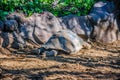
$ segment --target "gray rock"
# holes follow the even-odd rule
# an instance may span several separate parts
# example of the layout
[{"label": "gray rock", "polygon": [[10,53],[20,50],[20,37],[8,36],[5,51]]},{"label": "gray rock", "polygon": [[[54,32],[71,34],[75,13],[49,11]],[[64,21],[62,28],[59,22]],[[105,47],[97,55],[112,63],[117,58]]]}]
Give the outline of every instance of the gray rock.
[{"label": "gray rock", "polygon": [[47,42],[47,41],[52,35],[54,33],[58,31],[62,30],[62,26],[60,24],[58,20],[54,15],[49,12],[44,12],[40,14],[33,14],[33,15],[29,17],[25,17],[22,13],[17,13],[16,12],[9,14],[7,17],[8,20],[16,20],[18,24],[18,29],[20,33],[20,34],[23,38],[27,40],[27,39],[32,41],[37,44],[39,44]]},{"label": "gray rock", "polygon": [[95,4],[94,5],[91,11],[91,12],[88,16],[89,21],[93,24],[92,25],[93,28],[91,32],[91,36],[90,36],[92,40],[94,40],[98,42],[109,43],[111,43],[117,40],[119,40],[119,29],[120,29],[118,25],[118,21],[116,21],[116,14],[113,13],[113,12],[115,8],[114,4],[112,3],[114,2],[99,2]]},{"label": "gray rock", "polygon": [[[43,52],[47,51],[47,55],[50,54],[48,55],[53,55],[57,54],[57,53],[57,52],[54,52],[56,51],[61,52],[62,51],[69,54],[75,54],[80,51],[80,49],[84,47],[83,45],[85,44],[86,47],[87,45],[90,46],[89,44],[84,41],[83,40],[83,39],[79,37],[73,32],[69,30],[63,30],[61,31],[60,31],[54,34],[53,35],[44,45],[41,45],[43,46],[39,49],[41,53],[39,54],[45,53]],[[54,51],[52,51],[50,50],[56,50]]]},{"label": "gray rock", "polygon": [[31,40],[36,43],[39,44],[47,42],[48,40],[52,35],[53,34],[57,32],[58,31],[62,30],[62,27],[59,22],[57,18],[52,14],[48,12],[43,12],[45,13],[38,14],[34,14],[31,16],[27,18],[26,17],[26,22],[22,25],[20,29],[21,33],[22,36],[23,34],[23,38],[24,37]]},{"label": "gray rock", "polygon": [[118,40],[119,38],[119,34],[120,36],[119,31],[119,30],[116,19],[115,20],[113,15],[110,15],[108,19],[106,20],[102,20],[98,23],[100,24],[95,25],[91,34],[91,38],[97,41],[97,42],[110,43],[111,43]]},{"label": "gray rock", "polygon": [[83,38],[88,38],[92,30],[91,24],[90,23],[87,17],[88,16],[79,16],[71,15],[67,15],[69,16],[65,16],[61,18],[61,24],[64,26],[66,26],[64,27],[74,32],[78,35]]},{"label": "gray rock", "polygon": [[62,30],[63,29],[58,20],[59,19],[54,16],[54,15],[49,12],[44,12],[40,14],[33,14],[33,15],[29,17],[25,17],[22,13],[18,13],[14,12],[16,13],[12,13],[7,16],[7,20],[4,21],[4,24],[1,20],[0,23],[1,23],[0,26],[0,30],[4,31],[1,34],[3,40],[2,45],[4,47],[8,47],[8,45],[13,47],[18,48],[26,45],[25,42],[29,40],[38,45],[41,44],[42,44],[48,41],[48,40],[52,35],[53,34],[57,32]]}]

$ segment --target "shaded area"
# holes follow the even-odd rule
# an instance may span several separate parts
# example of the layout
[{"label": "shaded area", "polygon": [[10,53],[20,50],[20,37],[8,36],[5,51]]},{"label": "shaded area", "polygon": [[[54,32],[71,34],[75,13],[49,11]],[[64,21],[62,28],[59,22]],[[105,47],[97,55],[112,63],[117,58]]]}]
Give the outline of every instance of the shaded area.
[{"label": "shaded area", "polygon": [[[116,55],[120,53],[113,53],[109,56],[104,57],[104,55],[102,56],[97,56],[99,57],[91,56],[91,57],[89,56],[94,54],[90,53],[90,55],[79,55],[75,56],[69,55],[60,55],[56,57],[48,57],[44,60],[34,55],[19,55],[15,57],[0,57],[0,60],[2,72],[0,76],[1,79],[5,79],[7,80],[9,78],[16,80],[20,79],[27,80],[25,79],[36,80],[48,80],[52,79],[54,80],[65,79],[63,80],[86,79],[120,79],[120,56],[118,56]],[[20,65],[18,64],[25,63],[26,61],[26,66],[28,63],[30,67],[26,68],[25,65]],[[12,64],[8,66],[5,64],[7,60],[9,62]],[[97,54],[101,54],[99,50]],[[43,64],[43,67],[41,66],[38,65],[42,64]],[[52,64],[48,66],[47,65],[47,64]],[[108,54],[107,52],[104,54]],[[33,64],[35,65],[31,65],[31,63]],[[37,64],[38,66],[36,67]],[[54,66],[53,64],[54,62]],[[13,64],[13,68],[12,66]],[[14,65],[15,64],[17,65]],[[32,66],[34,67],[31,67]]]}]

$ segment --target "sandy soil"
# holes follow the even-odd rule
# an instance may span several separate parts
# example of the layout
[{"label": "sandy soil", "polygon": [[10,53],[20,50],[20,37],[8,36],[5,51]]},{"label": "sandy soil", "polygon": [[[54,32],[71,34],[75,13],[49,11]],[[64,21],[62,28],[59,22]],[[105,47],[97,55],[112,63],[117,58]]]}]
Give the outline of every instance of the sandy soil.
[{"label": "sandy soil", "polygon": [[62,55],[64,54],[59,55],[56,57],[47,57],[46,59],[42,59],[36,55],[15,54],[0,54],[0,79],[3,80],[116,80],[120,79],[120,48],[119,46],[115,47],[110,46],[106,47],[98,45],[91,48],[90,50],[82,49],[78,54],[74,55]]}]

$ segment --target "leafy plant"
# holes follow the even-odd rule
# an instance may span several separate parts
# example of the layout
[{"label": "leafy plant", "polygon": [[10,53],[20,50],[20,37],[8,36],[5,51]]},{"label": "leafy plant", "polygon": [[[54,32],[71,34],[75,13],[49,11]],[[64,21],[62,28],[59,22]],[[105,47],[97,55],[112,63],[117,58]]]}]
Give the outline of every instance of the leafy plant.
[{"label": "leafy plant", "polygon": [[[79,15],[79,16],[88,14],[91,8],[96,1],[100,1],[98,0],[0,0],[0,19],[4,19],[5,16],[10,12],[19,11],[17,12],[21,11],[27,15],[29,16],[33,14],[34,13],[40,13],[44,11],[48,11],[53,13],[56,16],[64,16],[70,14],[74,14]],[[101,0],[104,1],[106,0]]]}]

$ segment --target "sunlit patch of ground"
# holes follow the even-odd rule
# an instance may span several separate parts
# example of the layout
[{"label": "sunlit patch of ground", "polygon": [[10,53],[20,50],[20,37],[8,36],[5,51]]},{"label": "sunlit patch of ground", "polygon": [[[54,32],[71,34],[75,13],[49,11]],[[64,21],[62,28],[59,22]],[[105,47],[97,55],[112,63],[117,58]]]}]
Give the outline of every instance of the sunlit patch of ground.
[{"label": "sunlit patch of ground", "polygon": [[104,49],[104,47],[96,46],[98,47],[93,47],[93,48],[89,50],[83,49],[77,54],[75,55],[59,55],[56,57],[51,57],[44,59],[44,60],[39,57],[35,55],[13,55],[8,55],[0,54],[0,68],[1,66],[0,74],[0,78],[3,80],[13,79],[16,80],[32,80],[30,79],[35,80],[107,80],[113,80],[120,79],[120,55],[119,48],[112,47],[110,48],[108,47]]}]

